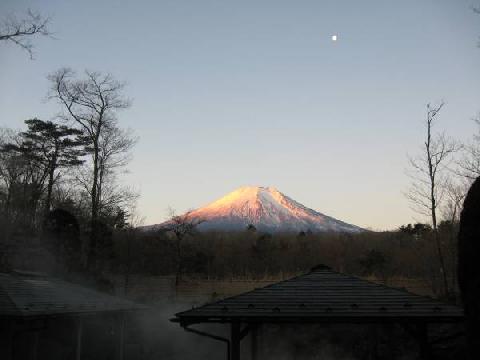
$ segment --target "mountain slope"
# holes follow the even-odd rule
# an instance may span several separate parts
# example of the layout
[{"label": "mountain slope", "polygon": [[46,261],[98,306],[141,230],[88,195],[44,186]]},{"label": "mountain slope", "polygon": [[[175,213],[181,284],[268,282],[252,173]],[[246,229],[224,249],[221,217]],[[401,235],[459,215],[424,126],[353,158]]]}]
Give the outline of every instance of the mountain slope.
[{"label": "mountain slope", "polygon": [[[361,232],[362,228],[338,220],[306,207],[271,187],[260,187],[249,186],[239,188],[216,201],[204,207],[195,210],[190,213],[190,218],[205,221],[199,225],[198,230],[218,230],[222,231],[245,230],[249,224],[253,224],[259,231],[276,232],[298,232],[302,231],[323,232]],[[153,227],[162,227],[162,223]]]}]

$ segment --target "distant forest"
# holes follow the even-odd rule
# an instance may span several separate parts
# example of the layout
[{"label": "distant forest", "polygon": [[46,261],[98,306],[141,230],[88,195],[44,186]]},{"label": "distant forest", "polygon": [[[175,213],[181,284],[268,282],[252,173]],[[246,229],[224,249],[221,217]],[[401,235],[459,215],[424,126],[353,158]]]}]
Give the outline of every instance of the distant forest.
[{"label": "distant forest", "polygon": [[[316,265],[325,264],[339,271],[357,275],[376,278],[383,281],[396,277],[415,279],[425,279],[425,285],[431,287],[433,293],[439,296],[445,296],[445,291],[439,266],[432,228],[427,225],[418,224],[403,226],[400,230],[389,232],[368,232],[357,234],[346,234],[332,233],[316,234],[302,232],[298,234],[263,234],[251,229],[234,233],[197,233],[183,240],[178,253],[178,239],[167,232],[129,235],[124,233],[116,239],[112,267],[115,273],[123,274],[176,275],[179,279],[195,277],[214,279],[233,279],[238,278],[249,279],[282,278],[306,272]],[[450,297],[456,293],[456,239],[458,225],[442,221],[439,232],[444,253],[449,255],[445,259]]]}]

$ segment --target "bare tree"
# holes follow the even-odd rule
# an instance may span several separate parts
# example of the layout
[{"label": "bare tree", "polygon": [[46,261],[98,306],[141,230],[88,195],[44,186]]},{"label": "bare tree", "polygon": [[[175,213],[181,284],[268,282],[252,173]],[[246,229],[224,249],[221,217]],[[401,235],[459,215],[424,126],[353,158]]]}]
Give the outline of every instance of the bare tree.
[{"label": "bare tree", "polygon": [[30,40],[32,37],[39,36],[51,36],[51,33],[48,28],[50,18],[41,16],[39,13],[28,10],[25,18],[19,19],[13,15],[6,18],[0,23],[0,41],[4,41],[11,42],[28,52],[31,59],[33,59],[33,45]]},{"label": "bare tree", "polygon": [[461,158],[458,162],[458,174],[466,178],[471,183],[478,177],[480,176],[480,119],[473,119],[477,125],[477,133],[473,135],[471,141],[463,146],[463,153]]},{"label": "bare tree", "polygon": [[[107,126],[100,139],[99,144],[99,167],[96,196],[97,194],[98,216],[105,218],[120,208],[131,208],[138,198],[138,193],[130,187],[122,185],[118,178],[118,173],[127,165],[131,158],[131,150],[137,141],[137,138],[133,137],[130,130],[124,130],[117,127],[113,127]],[[93,174],[89,166],[83,168],[79,168],[75,175],[76,180],[80,184],[82,189],[91,197],[92,191]]]},{"label": "bare tree", "polygon": [[450,180],[444,185],[444,203],[442,209],[442,216],[444,219],[453,223],[458,223],[460,219],[460,214],[463,204],[463,202],[468,191],[470,183],[465,181],[460,181],[454,182]]},{"label": "bare tree", "polygon": [[183,270],[183,253],[182,249],[183,241],[186,237],[195,235],[197,226],[204,222],[204,220],[196,218],[192,216],[192,211],[188,211],[182,215],[177,215],[174,209],[169,209],[170,218],[166,225],[161,230],[173,233],[175,237],[176,264],[175,283],[176,288],[179,284]]},{"label": "bare tree", "polygon": [[48,77],[51,82],[50,98],[57,100],[65,108],[62,116],[65,120],[76,124],[83,133],[85,138],[88,142],[88,149],[91,154],[91,160],[88,164],[90,170],[84,185],[88,185],[88,191],[90,202],[91,242],[89,249],[88,261],[90,266],[94,260],[96,243],[96,228],[99,218],[99,213],[101,206],[101,199],[106,177],[106,172],[121,165],[126,158],[120,155],[129,150],[135,141],[128,140],[124,133],[118,129],[118,122],[116,115],[117,111],[130,107],[130,102],[122,95],[125,84],[117,81],[109,74],[104,74],[97,72],[85,71],[85,78],[77,78],[75,73],[71,69],[63,68],[52,74]]},{"label": "bare tree", "polygon": [[97,202],[99,206],[99,211],[121,205],[136,200],[137,194],[131,189],[117,185],[117,170],[125,167],[131,159],[130,153],[138,139],[131,135],[131,130],[124,130],[114,126],[106,126],[105,130],[100,139],[99,169],[98,180]]},{"label": "bare tree", "polygon": [[432,134],[432,129],[438,114],[444,105],[443,102],[436,106],[427,105],[427,112],[425,121],[426,131],[426,136],[421,154],[415,157],[409,157],[410,167],[412,171],[409,174],[412,179],[411,185],[408,191],[405,195],[412,205],[412,209],[418,213],[429,217],[431,221],[434,239],[437,250],[441,273],[445,290],[445,295],[449,296],[449,288],[445,265],[444,255],[438,234],[438,209],[442,200],[447,178],[448,171],[447,167],[452,160],[452,156],[460,147],[443,133],[436,134]]}]

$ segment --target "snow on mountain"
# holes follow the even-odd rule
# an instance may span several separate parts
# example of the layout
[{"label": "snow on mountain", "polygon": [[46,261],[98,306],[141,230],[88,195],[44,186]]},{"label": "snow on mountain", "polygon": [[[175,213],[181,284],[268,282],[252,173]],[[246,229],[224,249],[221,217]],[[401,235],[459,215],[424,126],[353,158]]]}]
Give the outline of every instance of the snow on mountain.
[{"label": "snow on mountain", "polygon": [[[245,230],[249,224],[253,224],[259,231],[272,232],[298,232],[302,231],[323,232],[362,232],[362,228],[341,221],[323,214],[307,207],[286,196],[273,187],[266,187],[246,186],[238,189],[204,207],[194,210],[189,214],[192,219],[205,221],[198,226],[198,230],[208,230],[231,231]],[[151,226],[157,228],[164,224]]]}]

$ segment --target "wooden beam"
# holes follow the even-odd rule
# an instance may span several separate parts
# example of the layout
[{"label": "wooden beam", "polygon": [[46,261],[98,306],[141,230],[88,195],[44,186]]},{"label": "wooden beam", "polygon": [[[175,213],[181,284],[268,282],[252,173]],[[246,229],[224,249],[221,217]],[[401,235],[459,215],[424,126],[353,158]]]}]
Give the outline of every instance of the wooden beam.
[{"label": "wooden beam", "polygon": [[241,339],[240,334],[240,323],[238,322],[232,322],[231,327],[231,345],[230,347],[231,351],[230,356],[230,360],[240,360],[240,343]]}]

